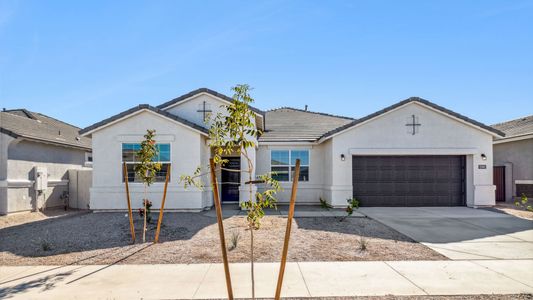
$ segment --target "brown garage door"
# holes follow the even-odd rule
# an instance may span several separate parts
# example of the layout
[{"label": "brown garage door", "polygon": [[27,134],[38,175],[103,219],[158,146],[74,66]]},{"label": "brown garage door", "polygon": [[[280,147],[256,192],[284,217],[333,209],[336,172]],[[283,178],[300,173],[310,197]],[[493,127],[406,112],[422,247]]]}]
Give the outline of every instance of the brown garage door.
[{"label": "brown garage door", "polygon": [[353,156],[352,167],[353,196],[361,201],[361,206],[465,206],[465,156]]}]

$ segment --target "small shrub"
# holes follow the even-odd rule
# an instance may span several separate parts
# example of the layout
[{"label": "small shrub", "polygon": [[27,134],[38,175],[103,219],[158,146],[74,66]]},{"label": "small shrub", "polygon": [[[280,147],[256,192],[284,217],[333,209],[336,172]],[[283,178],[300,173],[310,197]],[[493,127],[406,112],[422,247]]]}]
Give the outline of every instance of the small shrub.
[{"label": "small shrub", "polygon": [[48,251],[52,250],[51,244],[47,241],[46,240],[42,240],[41,243],[41,249],[44,251]]},{"label": "small shrub", "polygon": [[[143,206],[145,206],[147,211],[146,218],[147,223],[151,223],[152,218],[151,213],[152,202],[147,199],[144,199],[143,202]],[[144,208],[139,208],[139,213],[140,217],[144,217]]]},{"label": "small shrub", "polygon": [[366,251],[367,249],[368,244],[368,240],[363,236],[360,236],[358,243],[359,245],[359,250],[362,251]]},{"label": "small shrub", "polygon": [[230,243],[229,250],[231,251],[237,248],[238,243],[240,239],[240,233],[237,231],[233,231],[230,238]]},{"label": "small shrub", "polygon": [[533,212],[533,207],[530,203],[528,206],[528,198],[523,192],[520,200],[516,200],[515,203],[515,204],[517,207],[525,209],[525,210]]},{"label": "small shrub", "polygon": [[326,202],[328,201],[324,200],[321,196],[319,199],[320,200],[320,204],[321,208],[328,210],[329,210],[334,207],[328,203]]},{"label": "small shrub", "polygon": [[354,210],[358,209],[359,207],[359,200],[356,200],[358,199],[351,197],[353,198],[348,198],[347,201],[348,204],[346,208],[347,215],[341,218],[340,220],[341,222],[345,220],[345,219],[353,214]]}]

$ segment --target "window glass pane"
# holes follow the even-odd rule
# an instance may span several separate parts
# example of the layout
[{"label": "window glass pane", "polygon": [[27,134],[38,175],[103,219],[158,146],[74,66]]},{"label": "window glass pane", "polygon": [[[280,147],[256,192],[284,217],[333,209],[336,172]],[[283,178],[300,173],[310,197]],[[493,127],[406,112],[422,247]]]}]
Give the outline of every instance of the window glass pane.
[{"label": "window glass pane", "polygon": [[158,144],[159,152],[159,161],[165,162],[169,162],[170,160],[170,144]]},{"label": "window glass pane", "polygon": [[[300,172],[299,181],[309,181],[309,167],[305,166],[301,166],[300,168]],[[295,167],[291,167],[291,177],[295,177],[294,176]]]},{"label": "window glass pane", "polygon": [[289,165],[289,151],[286,151],[275,150],[271,151],[271,164],[272,166],[279,165]]},{"label": "window glass pane", "polygon": [[[136,178],[135,170],[134,169],[136,164],[126,164],[127,168],[128,182],[141,182],[140,178]],[[122,180],[124,183],[124,173],[123,176]]]},{"label": "window glass pane", "polygon": [[291,165],[295,165],[296,163],[296,159],[300,159],[300,164],[303,165],[309,165],[309,151],[307,150],[292,150],[291,153]]},{"label": "window glass pane", "polygon": [[[137,176],[136,172],[135,171],[135,166],[138,164],[127,164],[128,182],[133,182],[137,183],[138,182],[142,182],[141,178]],[[155,182],[165,182],[167,172],[170,167],[170,164],[166,163],[168,164],[162,164],[161,169],[160,171],[156,172],[156,175]],[[124,182],[124,177],[123,175],[122,182]],[[169,180],[170,182],[170,177]]]},{"label": "window glass pane", "polygon": [[272,167],[272,169],[271,171],[276,173],[277,174],[272,174],[272,178],[279,181],[289,181],[289,167]]},{"label": "window glass pane", "polygon": [[135,161],[135,157],[134,144],[122,144],[122,160],[125,162],[133,162]]},{"label": "window glass pane", "polygon": [[[156,177],[155,182],[165,182],[166,178],[166,175],[170,166],[170,164],[162,164],[161,167],[160,171],[156,172]],[[169,180],[170,182],[170,177]]]}]

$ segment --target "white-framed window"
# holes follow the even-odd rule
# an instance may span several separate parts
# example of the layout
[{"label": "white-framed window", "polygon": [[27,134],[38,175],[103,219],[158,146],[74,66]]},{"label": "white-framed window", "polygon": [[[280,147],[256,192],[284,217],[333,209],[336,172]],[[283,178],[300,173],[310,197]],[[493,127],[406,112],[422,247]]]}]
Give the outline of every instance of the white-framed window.
[{"label": "white-framed window", "polygon": [[[139,163],[136,153],[140,150],[141,146],[140,143],[122,143],[122,162],[126,164],[128,176],[128,182],[142,182],[140,178],[135,174],[135,165]],[[170,144],[156,144],[156,148],[158,149],[158,155],[152,161],[161,163],[161,170],[156,173],[155,182],[165,182],[167,172],[171,165],[171,153]],[[124,182],[124,175],[121,182]]]},{"label": "white-framed window", "polygon": [[85,160],[84,165],[87,167],[92,167],[93,161],[92,152],[85,152]]},{"label": "white-framed window", "polygon": [[309,181],[309,150],[271,150],[271,172],[277,173],[271,176],[275,179],[281,182],[286,181],[291,181],[294,174],[296,159],[300,159],[300,172],[299,181]]}]

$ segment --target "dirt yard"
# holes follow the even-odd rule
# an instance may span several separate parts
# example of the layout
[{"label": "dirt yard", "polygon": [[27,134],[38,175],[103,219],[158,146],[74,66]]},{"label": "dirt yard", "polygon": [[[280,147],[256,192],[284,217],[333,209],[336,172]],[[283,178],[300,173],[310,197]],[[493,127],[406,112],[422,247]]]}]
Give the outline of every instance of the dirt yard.
[{"label": "dirt yard", "polygon": [[[332,297],[310,298],[298,298],[298,300],[318,300],[316,299],[325,300],[520,300],[533,299],[533,295],[529,294],[520,294],[496,295],[490,294],[492,295],[468,295],[446,296],[370,296],[366,297],[362,296],[358,297]],[[296,298],[283,298],[289,300],[296,300]]]},{"label": "dirt yard", "polygon": [[[141,243],[142,218],[135,214],[135,226],[137,230],[137,244],[130,244],[129,224],[126,213],[86,213],[55,216],[50,218],[34,215],[0,217],[0,265],[54,265],[77,264],[154,264],[177,263],[200,263],[221,262],[218,232],[215,218],[212,214],[202,213],[165,213],[159,244]],[[329,217],[295,218],[289,251],[289,261],[429,260],[445,260],[445,257],[382,224],[367,218],[348,218],[341,222],[335,218]],[[261,229],[255,232],[255,254],[257,262],[270,262],[279,261],[287,219],[280,216],[266,216],[263,220]],[[224,220],[230,262],[246,262],[249,258],[249,245],[250,235],[245,224],[245,218],[241,216],[233,216]],[[156,221],[152,221],[147,234],[147,241],[153,241]]]},{"label": "dirt yard", "polygon": [[525,219],[529,220],[533,220],[533,212],[529,211],[522,207],[518,207],[513,203],[497,203],[497,205],[489,209],[493,211],[494,211],[511,215],[516,217]]}]

